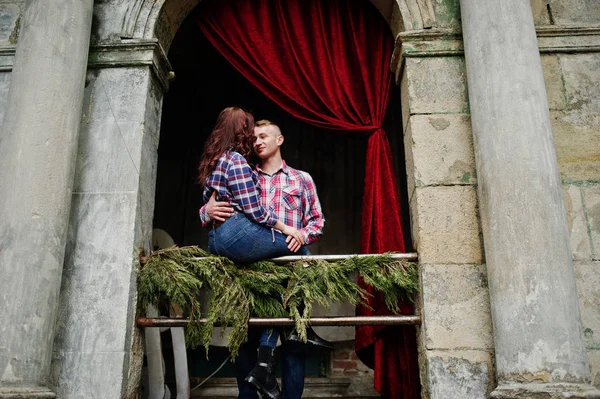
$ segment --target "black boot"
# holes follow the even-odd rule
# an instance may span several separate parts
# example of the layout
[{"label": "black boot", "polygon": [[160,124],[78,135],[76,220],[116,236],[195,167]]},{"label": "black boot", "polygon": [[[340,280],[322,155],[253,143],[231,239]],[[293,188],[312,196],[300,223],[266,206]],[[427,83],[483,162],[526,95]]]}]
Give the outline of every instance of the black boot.
[{"label": "black boot", "polygon": [[258,349],[258,357],[256,366],[245,379],[245,381],[254,387],[264,397],[274,399],[282,399],[282,395],[280,390],[273,370],[274,360],[274,350],[266,346],[260,346]]},{"label": "black boot", "polygon": [[[306,344],[312,345],[328,349],[333,349],[333,344],[318,336],[312,327],[307,327],[307,339]],[[292,333],[288,336],[286,340],[287,342],[304,343],[304,342],[301,338],[295,328]]]}]

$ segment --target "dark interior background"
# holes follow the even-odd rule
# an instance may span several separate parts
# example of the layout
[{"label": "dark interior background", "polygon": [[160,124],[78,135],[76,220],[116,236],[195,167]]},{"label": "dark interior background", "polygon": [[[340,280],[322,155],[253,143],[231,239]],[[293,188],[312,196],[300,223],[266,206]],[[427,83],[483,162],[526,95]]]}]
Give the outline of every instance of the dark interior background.
[{"label": "dark interior background", "polygon": [[[223,108],[236,105],[252,112],[256,120],[270,119],[281,127],[285,140],[282,150],[284,158],[290,166],[309,172],[315,180],[326,220],[323,238],[309,249],[315,254],[358,253],[360,249],[360,232],[364,173],[367,138],[335,134],[303,123],[285,112],[253,86],[217,52],[199,30],[192,15],[183,23],[172,44],[169,55],[176,77],[164,99],[161,128],[154,222],[154,227],[162,229],[169,233],[177,245],[199,245],[206,248],[208,231],[201,226],[197,213],[202,204],[200,187],[196,185],[197,167],[206,138],[212,129],[219,113]],[[394,155],[407,249],[411,251],[399,89],[395,86],[384,125],[388,134]],[[212,347],[209,361],[201,348],[187,353],[192,377],[208,376],[228,355],[226,348]],[[324,365],[329,364],[329,352],[316,350],[307,358],[306,371],[308,377],[324,377]],[[228,363],[215,377],[234,377],[233,363]],[[174,383],[173,367],[167,367],[167,382]],[[163,343],[168,347],[171,341],[168,337],[163,337]],[[171,356],[166,356],[164,361],[171,362]]]},{"label": "dark interior background", "polygon": [[[326,220],[323,238],[309,249],[314,254],[358,253],[360,249],[360,225],[367,138],[337,134],[306,124],[285,112],[253,86],[217,52],[200,31],[191,16],[182,25],[173,42],[169,55],[176,77],[164,99],[160,139],[154,227],[163,229],[171,235],[177,245],[194,245],[207,246],[207,230],[202,228],[197,213],[202,204],[200,187],[194,183],[197,173],[197,165],[202,153],[204,142],[213,127],[219,112],[227,106],[239,106],[253,113],[256,120],[269,119],[280,126],[285,138],[282,148],[283,157],[290,166],[309,172],[315,180]],[[402,211],[402,217],[407,248],[411,250],[406,184],[399,89],[395,86],[384,125],[394,154]]]}]

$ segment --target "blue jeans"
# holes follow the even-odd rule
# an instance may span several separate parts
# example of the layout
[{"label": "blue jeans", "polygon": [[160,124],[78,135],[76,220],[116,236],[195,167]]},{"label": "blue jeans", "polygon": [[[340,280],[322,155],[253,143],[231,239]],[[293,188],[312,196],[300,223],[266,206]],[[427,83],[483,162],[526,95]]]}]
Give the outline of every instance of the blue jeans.
[{"label": "blue jeans", "polygon": [[[285,399],[301,399],[304,389],[305,363],[306,354],[297,346],[288,346],[284,344],[281,348],[282,350],[282,360],[281,364],[282,372],[282,391]],[[236,376],[239,392],[238,399],[258,399],[259,397],[256,391],[245,382],[244,380],[256,364],[258,342],[261,331],[256,328],[250,328],[249,333],[248,341],[240,347],[239,354],[235,361],[236,369]]]},{"label": "blue jeans", "polygon": [[210,253],[226,257],[235,262],[242,263],[249,263],[281,256],[292,255],[308,255],[308,250],[303,246],[296,254],[290,251],[286,242],[286,236],[267,227],[251,222],[243,213],[236,213],[221,225],[209,232],[209,249]]},{"label": "blue jeans", "polygon": [[[220,256],[224,256],[237,263],[247,263],[282,256],[295,254],[288,249],[286,241],[286,236],[267,227],[251,222],[243,213],[236,213],[221,225],[209,232],[209,252]],[[274,349],[278,339],[278,332],[272,329],[263,329],[259,340],[260,344]],[[309,255],[308,250],[303,246],[296,254],[301,255]]]}]

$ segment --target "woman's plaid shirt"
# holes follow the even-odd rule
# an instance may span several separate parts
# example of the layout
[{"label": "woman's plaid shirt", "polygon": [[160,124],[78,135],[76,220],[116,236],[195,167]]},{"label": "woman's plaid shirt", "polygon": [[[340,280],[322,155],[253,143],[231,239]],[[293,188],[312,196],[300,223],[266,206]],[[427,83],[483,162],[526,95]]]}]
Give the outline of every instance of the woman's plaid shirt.
[{"label": "woman's plaid shirt", "polygon": [[[251,169],[246,160],[242,155],[237,152],[231,150],[224,152],[219,159],[212,174],[208,177],[204,186],[203,197],[204,204],[208,203],[213,191],[217,192],[216,200],[229,202],[234,209],[245,214],[251,221],[271,227],[275,225],[277,218],[262,205],[258,179],[255,172]],[[200,211],[200,217],[204,225],[210,221],[203,205]]]}]

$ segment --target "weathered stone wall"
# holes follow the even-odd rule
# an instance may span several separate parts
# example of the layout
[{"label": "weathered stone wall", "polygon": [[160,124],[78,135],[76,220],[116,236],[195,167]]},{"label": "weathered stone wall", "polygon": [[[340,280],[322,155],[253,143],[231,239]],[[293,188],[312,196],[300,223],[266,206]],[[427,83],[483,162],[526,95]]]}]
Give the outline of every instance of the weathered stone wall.
[{"label": "weathered stone wall", "polygon": [[404,135],[413,242],[419,254],[421,281],[420,307],[423,322],[419,332],[419,356],[424,398],[484,398],[495,386],[492,336],[489,301],[481,235],[477,211],[476,174],[466,81],[466,73],[460,37],[460,14],[458,1],[434,1],[436,26],[433,30],[400,34],[401,52],[405,64],[396,71],[401,88]]},{"label": "weathered stone wall", "polygon": [[548,91],[553,131],[563,186],[580,300],[584,334],[592,372],[592,381],[595,386],[600,387],[600,289],[600,208],[600,52],[580,54],[547,54],[542,57],[546,75],[546,86]]},{"label": "weathered stone wall", "polygon": [[0,46],[16,45],[20,26],[21,14],[24,4],[24,0],[7,0],[0,3]]},{"label": "weathered stone wall", "polygon": [[112,68],[89,71],[85,96],[84,114],[81,129],[69,233],[61,293],[61,304],[57,324],[51,380],[60,397],[113,398],[129,396],[128,376],[132,373],[131,383],[138,385],[141,362],[138,331],[135,327],[137,259],[138,249],[146,247],[151,231],[158,136],[158,122],[160,118],[160,96],[153,96],[150,88],[153,83],[150,69],[146,67]]},{"label": "weathered stone wall", "polygon": [[[563,187],[582,317],[584,336],[589,358],[593,385],[600,388],[600,289],[600,201],[600,28],[600,3],[594,0],[549,1],[533,0],[532,4],[538,28],[551,28],[553,24],[576,30],[576,35],[571,36],[566,31],[559,44],[571,45],[578,48],[570,53],[550,48],[542,54],[542,58],[553,132]],[[551,37],[540,37],[540,48],[550,44]]]},{"label": "weathered stone wall", "polygon": [[8,93],[10,85],[11,76],[10,72],[6,71],[7,72],[0,72],[0,124],[2,120],[3,120],[7,101],[8,97]]},{"label": "weathered stone wall", "polygon": [[549,4],[549,13],[552,23],[558,25],[597,26],[600,22],[600,3],[595,0],[570,0],[566,1],[562,0],[549,0],[545,2]]},{"label": "weathered stone wall", "polygon": [[3,120],[8,94],[10,83],[10,73],[12,69],[12,64],[14,56],[14,47],[17,42],[23,4],[23,0],[7,0],[0,3],[0,122]]},{"label": "weathered stone wall", "polygon": [[[121,67],[89,70],[66,258],[52,380],[61,397],[117,397],[133,395],[138,378],[139,342],[134,325],[136,250],[145,246],[150,233],[161,97],[160,87],[149,66]],[[477,210],[476,177],[461,38],[447,31],[460,29],[459,0],[437,0],[433,2],[434,29],[402,37],[405,62],[397,67],[402,99],[407,168],[414,242],[420,256],[422,291],[420,301],[423,323],[420,329],[420,359],[425,398],[482,398],[494,388],[493,347],[485,268]],[[586,341],[592,370],[592,382],[600,388],[600,192],[600,53],[597,46],[599,33],[590,27],[600,26],[600,3],[596,0],[531,0],[535,22],[542,31],[560,25],[588,27],[576,34],[556,31],[539,37],[554,134],[564,189]],[[16,44],[23,1],[0,1],[0,119],[3,115],[10,79],[10,48]],[[95,43],[120,43],[131,1],[113,0],[97,3],[92,36]],[[156,29],[165,29],[181,20],[187,10],[170,2]],[[155,33],[133,20],[132,37],[152,37]],[[403,23],[393,11],[390,20],[398,31]],[[560,45],[580,48],[568,52],[558,49]],[[446,34],[436,35],[435,28],[446,29]],[[164,31],[163,38],[175,32]]]},{"label": "weathered stone wall", "polygon": [[[401,78],[401,85],[407,169],[414,245],[419,254],[422,287],[420,305],[423,322],[420,331],[420,362],[422,384],[427,387],[422,396],[433,398],[482,398],[494,388],[493,349],[488,293],[477,212],[476,176],[467,98],[464,59],[460,56],[439,56],[434,52],[425,51],[406,58]],[[439,37],[427,46],[455,45],[441,42]],[[404,43],[408,51],[412,38]]]},{"label": "weathered stone wall", "polygon": [[531,2],[534,19],[537,26],[545,25],[574,26],[595,26],[599,25],[600,5],[596,0],[530,0]]},{"label": "weathered stone wall", "polygon": [[[421,365],[423,382],[428,388],[425,397],[482,397],[494,386],[491,326],[484,265],[478,266],[482,261],[475,185],[476,181],[468,106],[464,84],[464,63],[461,55],[462,43],[428,32],[419,34],[402,36],[405,65],[399,78],[401,84],[407,168],[413,227],[413,239],[420,256],[422,289]],[[597,45],[596,32],[575,33],[559,30],[540,35],[540,44],[557,150],[565,191],[586,341],[588,346],[594,385],[600,384],[600,354],[597,333],[600,322],[600,296],[597,289],[600,278],[597,237],[599,200],[600,158],[600,132],[598,128],[599,58],[596,54],[556,54],[566,48],[572,49]],[[554,1],[532,0],[532,10],[539,29],[553,29],[548,24],[600,25],[597,1],[573,2],[572,8]],[[454,14],[458,2],[440,1],[436,3],[437,27],[458,30],[461,20]]]},{"label": "weathered stone wall", "polygon": [[349,384],[347,388],[340,392],[344,396],[351,397],[372,398],[381,397],[373,387],[373,371],[361,362],[355,352],[354,340],[342,342],[336,342],[335,349],[332,353],[330,366],[331,370],[329,375],[333,378],[346,378]]}]

